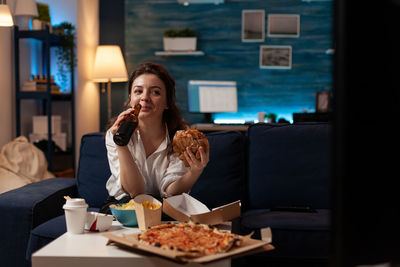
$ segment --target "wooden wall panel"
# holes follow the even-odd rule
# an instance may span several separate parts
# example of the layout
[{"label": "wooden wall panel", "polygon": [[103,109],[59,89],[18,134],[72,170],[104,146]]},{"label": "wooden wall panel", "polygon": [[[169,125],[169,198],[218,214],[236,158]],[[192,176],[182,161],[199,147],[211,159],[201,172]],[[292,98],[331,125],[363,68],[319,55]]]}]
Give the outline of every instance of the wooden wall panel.
[{"label": "wooden wall panel", "polygon": [[[239,111],[234,114],[215,114],[213,118],[233,118],[249,120],[257,119],[257,111],[275,112],[280,117],[292,119],[292,112],[299,112],[303,109],[315,109],[315,93],[319,91],[332,90],[332,56],[325,51],[332,48],[332,23],[333,9],[331,1],[304,2],[299,0],[286,0],[232,1],[226,0],[224,4],[217,5],[209,4],[195,4],[187,6],[180,5],[174,1],[155,1],[125,0],[125,54],[129,73],[139,63],[150,61],[162,64],[167,67],[176,80],[177,99],[186,119],[190,122],[200,122],[204,115],[187,112],[187,80],[237,80]],[[267,30],[268,13],[277,14],[300,14],[300,38],[271,38],[266,36],[264,42],[241,42],[241,15],[243,9],[265,9]],[[154,52],[163,50],[162,37],[164,30],[175,27],[182,28],[191,27],[198,35],[198,49],[204,52],[206,56],[155,56]],[[293,50],[291,70],[259,69],[259,45],[291,45]]]}]

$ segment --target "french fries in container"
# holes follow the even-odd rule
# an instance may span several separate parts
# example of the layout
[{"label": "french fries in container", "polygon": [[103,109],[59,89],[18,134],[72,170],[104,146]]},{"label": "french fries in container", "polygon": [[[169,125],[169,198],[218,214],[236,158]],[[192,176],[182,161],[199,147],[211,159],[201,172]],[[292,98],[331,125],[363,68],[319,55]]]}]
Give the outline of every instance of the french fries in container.
[{"label": "french fries in container", "polygon": [[136,212],[138,224],[139,229],[143,231],[149,228],[149,227],[161,224],[162,208],[161,209],[162,203],[155,198],[149,195],[143,194],[136,196],[133,200]]}]

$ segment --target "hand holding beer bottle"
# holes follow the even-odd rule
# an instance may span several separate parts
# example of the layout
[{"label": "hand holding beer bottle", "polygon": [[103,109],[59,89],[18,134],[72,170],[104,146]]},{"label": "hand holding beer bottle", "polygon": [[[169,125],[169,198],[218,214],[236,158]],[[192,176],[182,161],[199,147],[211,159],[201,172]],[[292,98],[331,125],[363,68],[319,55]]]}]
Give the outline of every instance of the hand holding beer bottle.
[{"label": "hand holding beer bottle", "polygon": [[116,133],[114,134],[113,139],[116,144],[120,146],[125,146],[128,144],[131,137],[135,129],[137,128],[138,124],[138,116],[141,108],[141,104],[136,104],[133,111],[127,115],[127,116],[124,121],[121,122],[118,129]]}]

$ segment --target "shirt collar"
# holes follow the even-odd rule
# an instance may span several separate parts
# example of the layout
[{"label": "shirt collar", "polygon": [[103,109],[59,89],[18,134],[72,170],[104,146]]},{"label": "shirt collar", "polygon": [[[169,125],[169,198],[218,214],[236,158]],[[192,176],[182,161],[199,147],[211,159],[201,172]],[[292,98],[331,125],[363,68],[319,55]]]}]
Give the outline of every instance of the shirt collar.
[{"label": "shirt collar", "polygon": [[[169,134],[167,125],[165,124],[166,133],[165,136],[164,140],[162,142],[153,154],[160,152],[167,149],[168,146],[170,142]],[[141,138],[140,133],[139,131],[135,131],[135,132],[137,135],[138,141],[139,139],[141,143],[142,142]]]}]

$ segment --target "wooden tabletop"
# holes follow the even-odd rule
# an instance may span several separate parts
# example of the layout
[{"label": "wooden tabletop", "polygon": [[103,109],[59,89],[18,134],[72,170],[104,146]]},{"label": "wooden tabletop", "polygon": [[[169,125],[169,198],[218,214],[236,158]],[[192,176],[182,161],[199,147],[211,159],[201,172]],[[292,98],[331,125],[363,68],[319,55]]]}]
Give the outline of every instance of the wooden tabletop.
[{"label": "wooden tabletop", "polygon": [[229,131],[227,130],[236,131],[247,131],[247,130],[249,126],[247,125],[226,125],[210,124],[202,123],[200,124],[192,124],[191,127],[192,129],[196,129],[202,131]]}]

